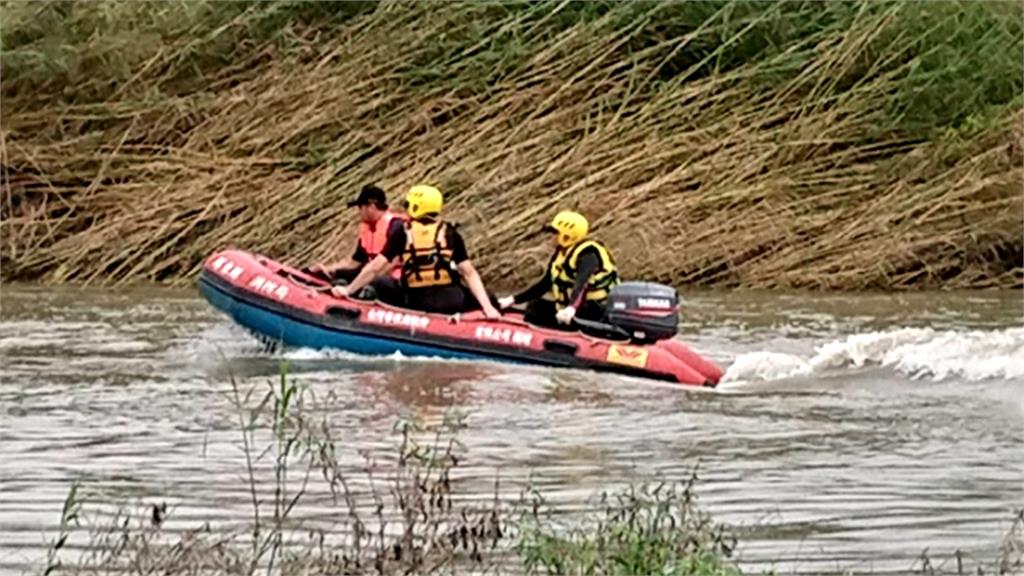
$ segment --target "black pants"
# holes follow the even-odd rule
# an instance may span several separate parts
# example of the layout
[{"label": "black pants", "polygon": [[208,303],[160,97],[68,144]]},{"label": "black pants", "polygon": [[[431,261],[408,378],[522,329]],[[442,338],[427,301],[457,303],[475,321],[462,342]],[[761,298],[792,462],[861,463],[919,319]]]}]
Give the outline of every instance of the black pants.
[{"label": "black pants", "polygon": [[352,269],[341,269],[328,272],[324,272],[319,270],[314,271],[311,267],[302,268],[301,271],[314,277],[330,283],[334,285],[346,285],[352,282],[355,278],[362,271],[362,266]]},{"label": "black pants", "polygon": [[[395,279],[389,276],[374,278],[363,290],[367,292],[362,292],[355,297],[362,299],[377,299],[389,303],[398,302],[401,297],[401,288],[399,282]],[[330,281],[336,285],[349,284],[357,277],[362,270],[362,267],[348,270],[344,269],[333,271],[330,275]]]},{"label": "black pants", "polygon": [[359,274],[362,270],[362,266],[351,269],[341,269],[334,271],[330,274],[332,282],[337,283],[342,281],[346,283],[351,283]]},{"label": "black pants", "polygon": [[400,302],[403,297],[401,287],[399,281],[389,276],[375,278],[368,286],[372,288],[371,297],[383,302],[395,305],[401,306]]},{"label": "black pants", "polygon": [[[540,299],[532,301],[528,304],[524,317],[525,322],[538,326],[566,330],[575,330],[571,325],[559,324],[556,319],[557,307],[553,301]],[[576,316],[582,319],[600,322],[604,321],[605,309],[603,305],[588,301],[583,303],[577,311]]]},{"label": "black pants", "polygon": [[[451,284],[445,286],[402,290],[400,283],[392,278],[375,280],[374,287],[377,291],[377,298],[381,301],[391,305],[416,310],[450,315],[479,310],[480,304],[468,289],[461,284]],[[495,295],[487,292],[493,306],[497,306]]]}]

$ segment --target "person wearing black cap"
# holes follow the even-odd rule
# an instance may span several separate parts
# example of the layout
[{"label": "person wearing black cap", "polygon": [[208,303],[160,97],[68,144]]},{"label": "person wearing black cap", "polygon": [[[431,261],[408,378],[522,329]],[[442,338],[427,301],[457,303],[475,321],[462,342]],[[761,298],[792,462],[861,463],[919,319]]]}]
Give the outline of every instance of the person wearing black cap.
[{"label": "person wearing black cap", "polygon": [[333,287],[330,292],[337,297],[345,298],[359,294],[363,287],[378,280],[396,260],[402,261],[399,290],[387,290],[391,285],[385,286],[385,293],[374,283],[380,301],[396,306],[448,315],[481,310],[486,318],[493,319],[500,317],[492,295],[486,289],[480,276],[470,260],[464,240],[455,225],[443,219],[441,215],[444,203],[441,191],[430,185],[417,185],[410,188],[406,196],[406,214],[410,221],[390,235],[381,253],[366,265],[361,272],[347,287]]},{"label": "person wearing black cap", "polygon": [[[348,207],[358,207],[361,221],[358,240],[354,253],[344,260],[329,265],[317,264],[309,268],[309,272],[326,277],[333,281],[343,280],[350,283],[368,262],[374,259],[383,250],[389,234],[404,227],[404,218],[389,211],[384,191],[375,185],[366,185],[361,190],[357,198],[347,203]],[[396,262],[392,268],[390,277],[397,280],[401,274],[400,262]]]}]

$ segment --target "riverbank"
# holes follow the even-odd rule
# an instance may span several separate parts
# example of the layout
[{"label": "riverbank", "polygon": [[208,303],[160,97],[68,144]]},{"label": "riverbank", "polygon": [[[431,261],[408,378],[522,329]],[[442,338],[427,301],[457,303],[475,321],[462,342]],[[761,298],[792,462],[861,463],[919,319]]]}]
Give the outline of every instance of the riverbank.
[{"label": "riverbank", "polygon": [[378,182],[395,198],[412,182],[432,182],[447,192],[450,219],[462,223],[475,262],[493,286],[521,285],[538,274],[546,255],[533,231],[561,207],[577,207],[592,218],[596,235],[613,246],[625,275],[687,285],[771,288],[876,289],[1018,287],[1024,285],[1022,113],[1022,9],[1018,3],[964,2],[881,4],[866,1],[839,3],[566,3],[557,5],[240,3],[127,4],[78,2],[40,4],[12,2],[3,32],[3,278],[50,282],[117,283],[139,280],[190,283],[205,255],[230,244],[301,264],[351,249],[354,214],[343,205],[365,182]]}]

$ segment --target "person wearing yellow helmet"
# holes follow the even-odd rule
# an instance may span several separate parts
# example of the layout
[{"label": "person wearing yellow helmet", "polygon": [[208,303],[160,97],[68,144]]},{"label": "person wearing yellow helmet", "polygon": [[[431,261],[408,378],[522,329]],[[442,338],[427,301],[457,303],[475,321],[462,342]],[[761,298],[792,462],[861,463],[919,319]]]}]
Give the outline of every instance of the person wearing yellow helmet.
[{"label": "person wearing yellow helmet", "polygon": [[[612,255],[603,244],[587,237],[590,225],[582,214],[572,211],[561,211],[542,229],[550,234],[555,250],[547,266],[545,275],[531,287],[513,296],[507,296],[499,300],[499,307],[507,308],[515,304],[528,303],[525,319],[529,323],[549,327],[557,327],[570,324],[575,317],[596,321],[603,319],[610,290],[620,282]],[[541,298],[550,296],[550,300]]]},{"label": "person wearing yellow helmet", "polygon": [[408,219],[404,226],[391,230],[382,251],[367,264],[349,286],[331,289],[336,296],[356,294],[376,277],[387,272],[389,262],[396,259],[401,261],[400,290],[381,293],[381,299],[390,304],[430,312],[452,314],[481,309],[487,318],[496,318],[500,316],[469,257],[464,242],[455,225],[442,220],[443,196],[434,186],[418,185],[412,187],[406,195],[406,208]]}]

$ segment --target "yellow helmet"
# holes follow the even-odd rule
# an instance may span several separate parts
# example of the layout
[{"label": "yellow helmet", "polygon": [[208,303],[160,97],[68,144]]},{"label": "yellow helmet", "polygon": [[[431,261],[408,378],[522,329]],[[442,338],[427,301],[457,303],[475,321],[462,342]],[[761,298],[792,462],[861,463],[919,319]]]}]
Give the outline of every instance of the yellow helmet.
[{"label": "yellow helmet", "polygon": [[437,188],[426,185],[417,185],[410,188],[406,195],[407,212],[410,217],[414,219],[418,219],[428,215],[435,215],[440,214],[443,206],[443,197],[441,192]]},{"label": "yellow helmet", "polygon": [[569,247],[574,245],[586,238],[589,228],[588,220],[582,215],[573,211],[562,211],[557,214],[549,225],[544,229],[558,233],[558,244],[563,247]]}]

